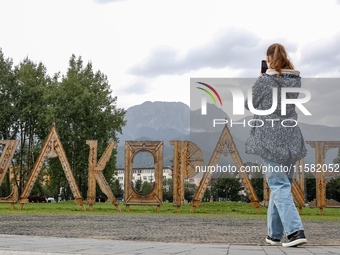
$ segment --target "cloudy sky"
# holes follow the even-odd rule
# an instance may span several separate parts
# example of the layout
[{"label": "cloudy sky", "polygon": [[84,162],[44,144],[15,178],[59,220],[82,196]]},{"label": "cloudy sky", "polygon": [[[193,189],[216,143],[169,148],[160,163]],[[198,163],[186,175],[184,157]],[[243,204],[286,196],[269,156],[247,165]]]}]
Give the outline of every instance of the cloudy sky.
[{"label": "cloudy sky", "polygon": [[[1,11],[0,20],[0,45],[5,55],[13,58],[15,65],[26,56],[35,61],[41,61],[46,65],[49,75],[59,71],[65,74],[71,54],[81,55],[84,61],[92,61],[94,69],[103,71],[108,77],[114,94],[118,96],[118,106],[126,108],[147,101],[179,101],[190,105],[190,77],[258,77],[261,60],[265,58],[266,49],[271,43],[278,42],[286,46],[292,61],[303,77],[340,78],[340,0],[317,1],[305,0],[294,1],[198,0],[23,0],[0,0]],[[329,94],[328,102],[339,102],[339,90]],[[320,88],[320,93],[324,92],[326,88]]]}]

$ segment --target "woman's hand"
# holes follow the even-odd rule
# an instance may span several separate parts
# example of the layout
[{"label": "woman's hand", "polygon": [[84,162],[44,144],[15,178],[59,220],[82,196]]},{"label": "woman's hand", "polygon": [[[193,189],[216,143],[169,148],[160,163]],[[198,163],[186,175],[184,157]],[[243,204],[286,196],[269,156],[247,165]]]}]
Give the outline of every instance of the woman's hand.
[{"label": "woman's hand", "polygon": [[260,76],[263,76],[263,74],[264,73],[260,72]]}]

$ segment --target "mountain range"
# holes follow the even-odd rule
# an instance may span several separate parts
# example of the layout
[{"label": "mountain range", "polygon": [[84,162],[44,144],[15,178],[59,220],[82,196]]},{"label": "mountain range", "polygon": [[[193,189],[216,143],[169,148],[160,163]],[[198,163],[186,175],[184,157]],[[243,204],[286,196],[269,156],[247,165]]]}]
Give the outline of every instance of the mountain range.
[{"label": "mountain range", "polygon": [[[212,124],[214,119],[220,119],[229,118],[225,112],[221,109],[212,104],[207,104],[207,116],[202,116],[199,110],[191,111],[188,105],[180,102],[162,102],[158,101],[154,102],[147,101],[142,104],[133,106],[127,109],[126,117],[127,123],[122,129],[123,133],[119,137],[117,163],[118,168],[124,167],[124,147],[125,141],[132,140],[163,140],[164,148],[163,166],[172,166],[171,161],[173,157],[173,146],[170,146],[169,140],[189,140],[196,143],[201,149],[204,155],[204,164],[207,165],[221,133],[224,125],[218,125],[214,128]],[[323,125],[313,125],[299,122],[299,126],[304,137],[305,141],[340,141],[340,127],[331,127]],[[250,127],[239,125],[235,125],[231,128],[228,124],[229,129],[243,162],[263,163],[261,158],[245,153],[245,142],[249,135]],[[153,166],[153,159],[150,153],[138,153],[135,158],[133,167],[146,167]],[[306,144],[308,153],[305,159],[305,163],[315,163],[315,149]],[[332,149],[327,152],[325,162],[331,164],[339,151],[336,149]],[[218,164],[233,164],[231,157],[227,157],[221,156],[220,160]],[[247,117],[237,122],[246,122],[253,117]]]}]

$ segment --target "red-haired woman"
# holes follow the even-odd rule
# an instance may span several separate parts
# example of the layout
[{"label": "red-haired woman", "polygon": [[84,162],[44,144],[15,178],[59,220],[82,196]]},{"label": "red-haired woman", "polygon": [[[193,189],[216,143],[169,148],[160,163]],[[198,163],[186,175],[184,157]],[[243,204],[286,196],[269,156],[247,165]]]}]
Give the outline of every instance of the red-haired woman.
[{"label": "red-haired woman", "polygon": [[[291,187],[295,172],[295,162],[305,157],[307,153],[303,137],[297,123],[297,114],[295,110],[295,105],[289,103],[286,107],[286,115],[281,115],[281,87],[301,88],[301,80],[300,73],[294,69],[293,65],[288,58],[285,48],[280,44],[275,43],[268,48],[266,60],[268,67],[266,73],[260,76],[252,87],[252,106],[258,110],[266,110],[270,109],[273,103],[273,88],[277,88],[277,108],[272,114],[266,115],[254,115],[255,125],[251,129],[250,136],[246,142],[246,153],[258,155],[262,158],[264,163],[263,167],[267,180],[271,193],[267,213],[268,235],[266,238],[266,242],[273,245],[279,245],[283,236],[285,231],[288,240],[281,245],[285,247],[295,246],[307,243],[301,219],[295,206],[291,193]],[[298,98],[298,93],[287,93],[286,98]],[[245,105],[248,110],[248,101]]]}]

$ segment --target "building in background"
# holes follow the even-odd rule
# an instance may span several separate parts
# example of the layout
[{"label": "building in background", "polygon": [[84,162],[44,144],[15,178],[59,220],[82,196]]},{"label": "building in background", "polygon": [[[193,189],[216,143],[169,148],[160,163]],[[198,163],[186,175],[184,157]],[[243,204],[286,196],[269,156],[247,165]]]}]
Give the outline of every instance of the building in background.
[{"label": "building in background", "polygon": [[[153,183],[155,179],[154,174],[154,168],[152,167],[142,167],[140,168],[133,168],[132,179],[134,183],[138,180],[141,180],[142,182],[147,181]],[[113,178],[120,180],[119,181],[120,185],[124,188],[124,174],[125,168],[117,168],[118,175]],[[171,167],[163,167],[163,179],[167,179],[172,178],[172,174],[173,170]],[[195,183],[197,186],[202,178],[188,178],[190,179],[185,180],[191,183]]]}]

